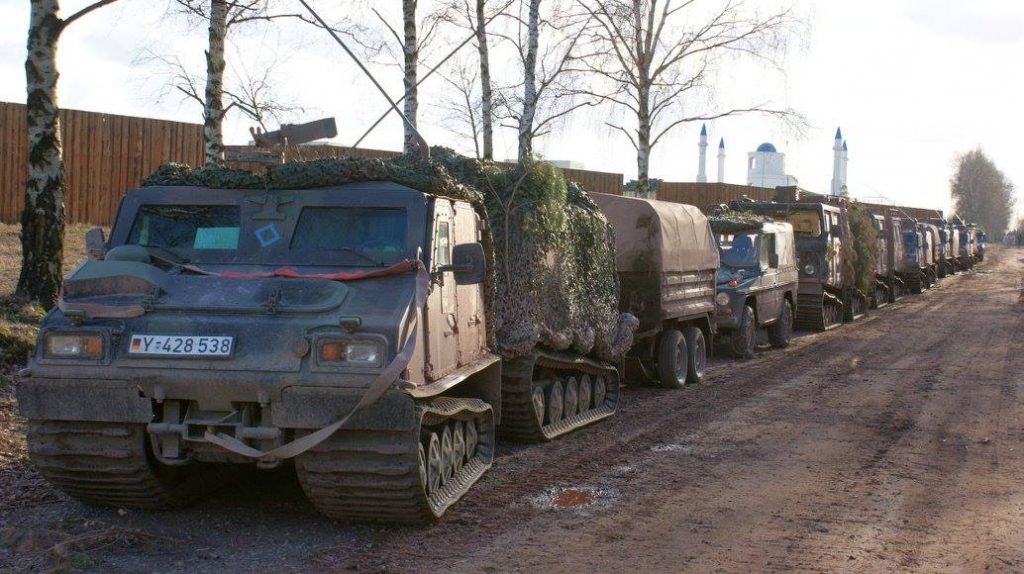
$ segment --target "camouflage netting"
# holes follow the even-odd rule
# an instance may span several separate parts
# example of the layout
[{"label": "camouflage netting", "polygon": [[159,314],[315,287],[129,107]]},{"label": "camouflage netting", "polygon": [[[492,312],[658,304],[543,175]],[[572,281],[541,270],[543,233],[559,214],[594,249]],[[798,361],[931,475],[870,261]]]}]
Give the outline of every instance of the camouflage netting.
[{"label": "camouflage netting", "polygon": [[729,209],[727,210],[722,210],[708,217],[709,223],[713,232],[717,234],[731,234],[749,230],[760,230],[762,223],[774,221],[769,217],[760,215],[750,212],[746,212]]},{"label": "camouflage netting", "polygon": [[164,165],[142,183],[146,186],[186,185],[224,189],[304,189],[364,181],[392,181],[432,195],[468,201],[488,224],[483,243],[489,260],[486,290],[492,321],[487,325],[492,348],[506,360],[527,356],[539,345],[555,351],[572,351],[610,361],[619,360],[630,346],[638,321],[631,315],[618,313],[619,289],[614,261],[614,237],[606,219],[581,188],[566,183],[560,171],[543,161],[507,168],[458,156],[450,150],[434,147],[430,162],[407,157],[395,159],[327,159],[290,163],[270,168],[263,174],[224,168],[193,168],[172,164]]},{"label": "camouflage netting", "polygon": [[878,232],[873,223],[871,213],[864,207],[853,200],[846,203],[849,224],[852,240],[843,242],[844,277],[854,277],[854,284],[861,292],[869,294],[873,292],[879,255]]}]

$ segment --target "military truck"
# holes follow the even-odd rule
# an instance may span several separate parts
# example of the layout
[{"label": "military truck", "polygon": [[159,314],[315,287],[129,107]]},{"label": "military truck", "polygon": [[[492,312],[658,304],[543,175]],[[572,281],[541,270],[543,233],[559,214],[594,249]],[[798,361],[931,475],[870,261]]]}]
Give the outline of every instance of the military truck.
[{"label": "military truck", "polygon": [[788,223],[751,220],[726,216],[709,218],[719,251],[721,264],[716,277],[716,311],[715,318],[719,335],[727,338],[730,352],[736,357],[749,358],[754,355],[757,331],[765,328],[770,344],[776,348],[786,348],[790,342],[798,296],[799,274],[797,267],[796,246],[792,225]]},{"label": "military truck", "polygon": [[[89,503],[163,509],[187,503],[212,486],[222,463],[272,468],[292,463],[303,489],[316,508],[329,517],[361,521],[420,522],[437,518],[469,489],[492,463],[498,423],[512,436],[546,440],[614,414],[620,388],[614,363],[631,344],[635,320],[614,310],[618,297],[612,263],[612,245],[606,220],[549,165],[518,175],[490,169],[494,182],[516,180],[530,208],[563,214],[569,223],[548,223],[546,244],[525,236],[531,250],[494,240],[483,220],[489,213],[477,192],[451,179],[439,165],[400,160],[324,160],[273,168],[268,174],[171,166],[122,198],[108,240],[90,231],[90,251],[98,256],[75,270],[66,281],[60,303],[42,322],[37,347],[18,387],[19,408],[26,419],[29,455],[44,477],[66,493]],[[541,300],[575,312],[562,333],[546,327]],[[493,261],[523,279],[524,290],[500,307],[494,295],[511,289]],[[530,233],[540,225],[528,219],[508,237]],[[530,185],[542,180],[551,193]]]},{"label": "military truck", "polygon": [[966,223],[958,216],[953,216],[951,223],[958,233],[959,244],[958,255],[956,259],[957,268],[961,271],[966,271],[971,269],[974,265],[976,261],[976,232],[974,227]]},{"label": "military truck", "polygon": [[900,299],[906,292],[906,286],[899,274],[898,270],[903,258],[903,242],[901,221],[891,210],[884,214],[872,214],[872,221],[878,234],[878,250],[879,256],[876,264],[875,289],[872,296],[871,307],[877,308],[883,307]]},{"label": "military truck", "polygon": [[941,279],[947,276],[955,273],[953,242],[951,235],[953,232],[951,225],[946,220],[939,218],[924,219],[924,223],[935,226],[938,230],[939,238],[936,251],[936,263],[937,277]]},{"label": "military truck", "polygon": [[925,273],[929,288],[937,284],[939,279],[938,270],[940,263],[940,255],[942,246],[939,231],[936,225],[920,222],[919,226],[924,237],[926,266]]},{"label": "military truck", "polygon": [[857,288],[844,253],[844,241],[851,241],[844,202],[826,203],[814,201],[785,203],[744,201],[731,204],[734,209],[768,216],[775,220],[790,223],[795,233],[800,273],[800,283],[794,325],[797,329],[822,331],[836,327],[844,321],[851,321],[863,315],[868,309],[868,296]]},{"label": "military truck", "polygon": [[591,197],[608,219],[615,231],[616,268],[621,286],[620,311],[637,317],[640,321],[633,345],[626,358],[625,372],[658,382],[667,388],[680,388],[685,384],[702,382],[710,355],[715,327],[715,276],[719,266],[718,252],[706,217],[695,206],[653,200],[593,193]]},{"label": "military truck", "polygon": [[900,276],[912,294],[919,294],[930,286],[929,277],[926,272],[929,268],[928,259],[928,253],[925,233],[916,220],[904,219],[903,236],[904,258],[900,268]]}]

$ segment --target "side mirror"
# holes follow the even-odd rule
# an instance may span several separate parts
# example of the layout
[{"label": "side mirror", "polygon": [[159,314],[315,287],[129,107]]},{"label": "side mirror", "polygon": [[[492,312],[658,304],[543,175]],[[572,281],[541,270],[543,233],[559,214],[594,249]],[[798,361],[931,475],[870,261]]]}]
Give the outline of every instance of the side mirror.
[{"label": "side mirror", "polygon": [[88,259],[93,260],[102,260],[106,252],[106,240],[105,235],[102,229],[97,226],[88,230],[85,235],[85,242]]},{"label": "side mirror", "polygon": [[768,253],[768,263],[770,268],[779,269],[779,255],[776,253]]},{"label": "side mirror", "polygon": [[460,285],[474,285],[482,283],[485,279],[486,263],[483,246],[479,243],[456,244],[452,249],[452,263],[438,267],[438,272],[453,272],[456,283]]}]

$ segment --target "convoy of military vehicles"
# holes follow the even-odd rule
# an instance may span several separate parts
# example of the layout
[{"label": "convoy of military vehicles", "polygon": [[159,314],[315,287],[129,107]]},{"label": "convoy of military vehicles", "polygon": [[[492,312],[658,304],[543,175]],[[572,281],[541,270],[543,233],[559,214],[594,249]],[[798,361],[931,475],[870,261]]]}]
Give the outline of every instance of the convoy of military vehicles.
[{"label": "convoy of military vehicles", "polygon": [[752,357],[762,329],[772,347],[788,347],[793,329],[825,331],[936,283],[940,277],[969,269],[983,257],[984,235],[959,219],[918,221],[893,208],[873,212],[847,199],[806,194],[779,202],[738,201],[707,216],[694,206],[586,192],[540,161],[512,167],[478,163],[437,150],[433,159],[328,160],[280,165],[262,173],[167,165],[122,199],[108,239],[95,230],[88,237],[90,259],[68,276],[59,305],[47,315],[17,392],[32,461],[53,485],[86,503],[163,509],[186,504],[221,484],[225,465],[292,466],[314,507],[330,517],[356,521],[423,522],[442,516],[492,465],[497,440],[548,441],[615,414],[625,382],[677,389],[702,380],[716,337],[735,357]]}]

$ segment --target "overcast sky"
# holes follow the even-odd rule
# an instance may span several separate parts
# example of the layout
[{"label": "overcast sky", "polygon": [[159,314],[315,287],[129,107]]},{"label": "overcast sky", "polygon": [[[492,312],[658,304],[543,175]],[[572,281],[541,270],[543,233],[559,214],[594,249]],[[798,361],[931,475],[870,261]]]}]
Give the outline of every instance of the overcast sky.
[{"label": "overcast sky", "polygon": [[[1024,172],[1018,140],[1024,124],[1021,100],[1024,89],[1020,60],[1024,52],[1024,2],[1017,0],[860,0],[853,2],[797,0],[797,8],[807,21],[806,32],[791,43],[781,72],[748,63],[729,64],[720,74],[716,90],[720,102],[767,101],[802,112],[811,124],[802,135],[766,117],[725,118],[710,124],[709,175],[715,176],[714,148],[721,136],[727,141],[727,182],[746,183],[746,154],[767,140],[786,153],[787,169],[806,189],[827,192],[832,174],[832,136],[839,125],[850,146],[849,189],[856,198],[884,196],[904,205],[949,209],[949,181],[956,155],[980,146],[1012,180],[1024,186]],[[122,0],[71,25],[60,42],[60,100],[63,107],[200,123],[202,109],[171,94],[158,99],[162,81],[158,65],[145,62],[147,54],[174,55],[201,73],[204,30],[166,13],[166,2]],[[293,120],[308,120],[334,115],[339,125],[338,143],[350,144],[387,106],[337,47],[323,33],[300,25],[286,25],[240,33],[228,55],[236,69],[273,61],[280,97],[302,105],[306,112]],[[536,144],[546,158],[578,161],[589,168],[635,175],[635,152],[625,139],[601,127],[605,112],[580,114]],[[0,101],[24,102],[24,48],[28,17],[28,1],[0,0]],[[651,176],[676,181],[691,181],[696,177],[698,125],[686,125],[654,152]],[[430,105],[444,89],[439,82],[424,88],[421,118],[428,141],[471,151],[467,144],[439,125],[441,113]],[[399,150],[401,126],[394,120],[384,123],[364,146]],[[227,143],[247,143],[249,120],[232,116],[227,125]],[[399,71],[378,65],[378,74],[396,97],[401,93]],[[505,130],[497,140],[499,158],[515,155],[515,135]],[[336,18],[344,14],[338,3],[319,0],[315,5]],[[63,2],[65,16],[89,2],[69,0]],[[373,2],[393,11],[398,2]],[[494,66],[500,71],[508,66],[499,59]]]}]

